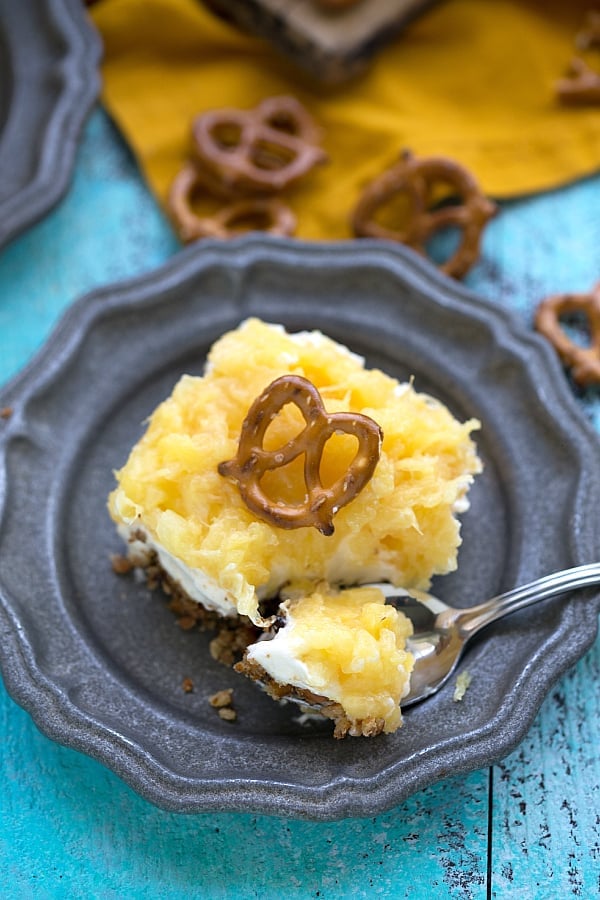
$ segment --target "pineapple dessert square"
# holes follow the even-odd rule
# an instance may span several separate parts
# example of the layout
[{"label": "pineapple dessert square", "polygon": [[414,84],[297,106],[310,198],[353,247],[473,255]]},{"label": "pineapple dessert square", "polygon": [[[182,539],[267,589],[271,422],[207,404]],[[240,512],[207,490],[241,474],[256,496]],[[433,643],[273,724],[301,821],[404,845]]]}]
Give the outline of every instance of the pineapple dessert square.
[{"label": "pineapple dessert square", "polygon": [[411,623],[389,606],[378,589],[359,587],[371,582],[388,582],[406,589],[427,590],[433,576],[455,570],[460,539],[459,512],[466,508],[468,487],[481,466],[471,434],[477,421],[458,422],[442,403],[375,369],[366,369],[363,359],[319,332],[287,333],[282,327],[251,318],[213,344],[202,378],[183,375],[171,394],[152,414],[145,432],[116,476],[117,485],[109,497],[109,511],[127,545],[131,563],[156,572],[185,608],[227,622],[230,633],[244,634],[237,646],[246,649],[238,670],[257,681],[275,698],[296,699],[335,721],[335,735],[392,732],[401,724],[400,702],[408,690],[412,660],[404,647]]}]

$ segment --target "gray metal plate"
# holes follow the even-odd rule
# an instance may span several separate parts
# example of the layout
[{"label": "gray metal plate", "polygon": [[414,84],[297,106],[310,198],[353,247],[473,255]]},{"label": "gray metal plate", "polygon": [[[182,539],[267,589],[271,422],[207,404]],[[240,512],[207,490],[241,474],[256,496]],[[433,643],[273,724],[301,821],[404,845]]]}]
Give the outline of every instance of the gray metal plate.
[{"label": "gray metal plate", "polygon": [[[435,583],[435,592],[451,603],[465,606],[556,569],[598,560],[599,439],[582,417],[550,348],[509,314],[444,277],[410,251],[368,241],[317,245],[252,236],[229,243],[206,242],[181,252],[161,270],[81,299],[72,307],[34,362],[2,392],[0,407],[12,406],[14,415],[0,423],[0,664],[8,690],[48,736],[101,760],[150,801],[173,811],[252,810],[319,820],[378,813],[444,776],[485,766],[505,756],[523,738],[551,684],[594,642],[600,598],[599,591],[587,590],[521,612],[491,627],[471,645],[462,663],[473,679],[463,702],[454,703],[452,682],[435,697],[406,711],[404,728],[392,736],[332,741],[330,725],[300,725],[294,705],[278,706],[250,683],[210,658],[207,635],[180,631],[161,598],[133,580],[113,575],[108,557],[122,548],[106,511],[106,497],[149,412],[169,393],[182,372],[200,373],[211,342],[251,314],[295,330],[319,328],[398,379],[414,375],[417,389],[438,395],[461,419],[476,415],[483,424],[477,440],[486,468],[472,489],[457,572]],[[207,702],[208,694],[234,686],[238,722],[222,722]],[[180,684],[185,676],[194,680],[195,693],[184,694]]]},{"label": "gray metal plate", "polygon": [[0,0],[0,247],[48,212],[66,191],[71,174],[81,128],[99,91],[98,65],[101,51],[100,41],[86,14],[82,0],[32,0],[28,2]]}]

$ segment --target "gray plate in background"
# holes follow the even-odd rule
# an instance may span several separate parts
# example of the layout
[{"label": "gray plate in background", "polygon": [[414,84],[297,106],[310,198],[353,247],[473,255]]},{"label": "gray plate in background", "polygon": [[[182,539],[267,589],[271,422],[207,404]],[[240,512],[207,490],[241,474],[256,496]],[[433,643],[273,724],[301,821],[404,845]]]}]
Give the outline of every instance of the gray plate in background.
[{"label": "gray plate in background", "polygon": [[48,212],[66,191],[71,175],[81,128],[99,91],[99,75],[100,41],[86,14],[82,0],[0,0],[0,247]]}]

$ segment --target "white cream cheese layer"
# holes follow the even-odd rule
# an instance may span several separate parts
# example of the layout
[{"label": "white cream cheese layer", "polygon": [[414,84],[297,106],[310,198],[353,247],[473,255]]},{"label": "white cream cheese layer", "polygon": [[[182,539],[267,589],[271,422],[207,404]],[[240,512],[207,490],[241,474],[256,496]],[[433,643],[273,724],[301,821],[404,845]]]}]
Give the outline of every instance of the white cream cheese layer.
[{"label": "white cream cheese layer", "polygon": [[[148,564],[150,553],[154,551],[162,568],[185,592],[191,600],[224,616],[236,616],[237,610],[236,605],[223,588],[201,569],[191,567],[169,552],[143,525],[139,518],[128,525],[123,523],[118,526],[118,532],[128,546],[129,557],[135,565],[144,566]],[[377,566],[359,568],[348,547],[341,543],[329,564],[326,575],[329,585],[367,583],[388,581],[393,584],[398,575],[396,567],[387,564],[382,553]],[[291,570],[283,560],[280,565],[275,566],[271,574],[271,584],[275,584],[277,591],[290,581]],[[256,594],[259,599],[263,599],[265,592],[258,588]],[[269,625],[269,620],[258,624]]]},{"label": "white cream cheese layer", "polygon": [[150,554],[154,551],[162,568],[185,592],[191,600],[200,604],[209,610],[214,611],[223,616],[237,616],[237,609],[224,590],[202,570],[191,568],[166,550],[159,542],[155,540],[138,521],[128,525],[122,524],[118,526],[119,533],[128,545],[130,558],[134,565],[144,566],[148,563]]},{"label": "white cream cheese layer", "polygon": [[327,696],[331,696],[331,687],[324,683],[315,684],[308,667],[297,658],[298,650],[298,642],[295,638],[294,629],[294,618],[287,612],[285,624],[274,636],[266,636],[247,648],[247,658],[257,663],[278,683],[312,691]]},{"label": "white cream cheese layer", "polygon": [[[162,568],[185,592],[189,599],[218,614],[228,617],[237,615],[237,608],[224,589],[201,569],[190,567],[168,551],[136,520],[131,525],[122,524],[118,525],[118,532],[128,546],[128,555],[134,565],[143,567],[148,564],[151,553],[155,553]],[[250,647],[249,654],[277,681],[314,690],[314,685],[309,684],[308,668],[293,658],[294,653],[293,618],[288,612],[285,625],[275,636],[269,636]],[[355,572],[352,559],[342,560],[338,570],[329,572],[331,585],[339,584],[388,583],[391,589],[394,582],[394,570],[386,571],[385,565],[381,565],[371,572]],[[285,585],[289,579],[283,566],[279,576],[280,586]],[[412,590],[413,595],[427,597],[431,602],[435,599],[428,593]],[[285,676],[286,666],[291,666],[293,672],[289,679]],[[404,593],[404,589],[397,586],[392,589],[394,594]],[[470,504],[464,499],[465,509]]]}]

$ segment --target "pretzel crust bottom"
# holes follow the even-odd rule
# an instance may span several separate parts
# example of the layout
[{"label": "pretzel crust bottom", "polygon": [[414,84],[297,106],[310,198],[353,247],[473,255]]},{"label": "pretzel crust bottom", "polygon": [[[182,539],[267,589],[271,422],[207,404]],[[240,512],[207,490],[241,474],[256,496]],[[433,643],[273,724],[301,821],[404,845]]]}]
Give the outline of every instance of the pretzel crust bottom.
[{"label": "pretzel crust bottom", "polygon": [[347,716],[342,706],[326,697],[292,685],[279,683],[268,674],[260,664],[247,658],[245,651],[263,633],[245,616],[222,617],[219,613],[207,609],[191,598],[175,579],[170,576],[160,564],[155,551],[150,551],[143,562],[135,555],[131,560],[131,566],[144,572],[147,586],[152,590],[160,589],[166,598],[168,607],[174,614],[180,627],[184,630],[214,631],[215,635],[210,642],[210,653],[213,658],[258,683],[270,697],[277,701],[293,701],[305,707],[311,715],[319,715],[334,722],[333,738],[339,739],[349,736],[375,737],[384,730],[384,718],[369,717],[362,720],[353,720]]},{"label": "pretzel crust bottom", "polygon": [[371,717],[360,720],[350,719],[341,705],[324,696],[315,693],[307,689],[301,688],[288,684],[282,684],[273,679],[260,664],[246,656],[234,666],[235,671],[248,677],[259,684],[268,695],[277,701],[291,700],[305,706],[310,714],[317,714],[334,721],[333,737],[339,739],[349,736],[358,736],[371,737],[382,733],[385,723],[383,718]]},{"label": "pretzel crust bottom", "polygon": [[209,646],[211,657],[219,662],[231,667],[240,659],[248,646],[256,641],[262,632],[244,615],[223,616],[192,599],[176,580],[162,567],[155,552],[149,550],[146,558],[142,561],[135,553],[130,559],[133,567],[144,573],[147,587],[154,591],[160,589],[166,600],[168,607],[175,616],[178,624],[183,631],[197,629],[203,632],[215,632]]}]

